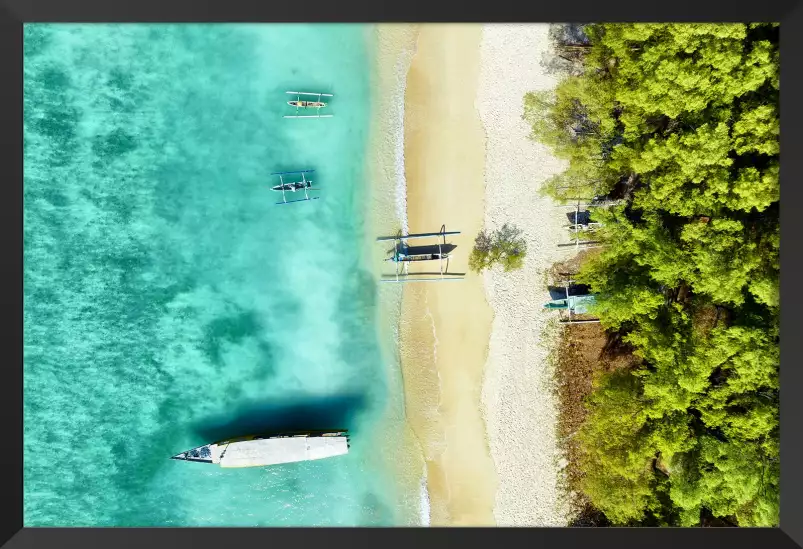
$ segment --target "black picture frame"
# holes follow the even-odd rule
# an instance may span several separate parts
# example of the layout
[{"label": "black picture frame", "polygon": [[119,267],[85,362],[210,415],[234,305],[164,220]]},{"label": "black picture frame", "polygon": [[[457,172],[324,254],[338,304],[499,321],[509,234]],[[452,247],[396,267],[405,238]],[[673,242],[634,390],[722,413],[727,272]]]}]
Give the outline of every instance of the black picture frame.
[{"label": "black picture frame", "polygon": [[[0,518],[0,546],[16,549],[26,547],[168,547],[287,544],[377,544],[385,538],[393,544],[469,544],[521,543],[547,547],[566,546],[611,545],[619,548],[657,546],[692,548],[726,545],[730,547],[803,547],[801,452],[801,400],[796,393],[800,386],[803,339],[797,311],[803,309],[801,285],[796,283],[801,272],[796,220],[803,187],[803,145],[801,141],[802,62],[795,57],[803,52],[803,4],[792,0],[749,2],[674,1],[661,4],[628,0],[602,3],[591,0],[546,3],[499,0],[489,4],[449,1],[434,3],[407,0],[391,3],[362,0],[348,4],[326,0],[303,0],[311,10],[297,10],[297,2],[276,3],[259,0],[212,2],[205,0],[152,0],[133,2],[89,0],[4,0],[0,5],[0,86],[3,102],[0,119],[3,178],[2,223],[2,256],[3,374],[0,388],[0,430],[5,445],[0,455],[0,492],[5,508]],[[161,528],[23,528],[22,497],[22,183],[22,25],[27,22],[207,21],[287,22],[304,21],[309,13],[317,14],[315,21],[336,22],[422,21],[522,22],[601,21],[770,21],[781,22],[781,79],[784,99],[781,103],[781,148],[784,153],[781,172],[783,196],[781,217],[788,220],[783,240],[781,384],[781,527],[773,529],[725,528],[666,529],[638,528],[565,528],[399,529],[393,533],[380,529],[310,529],[300,532],[293,529]]]}]

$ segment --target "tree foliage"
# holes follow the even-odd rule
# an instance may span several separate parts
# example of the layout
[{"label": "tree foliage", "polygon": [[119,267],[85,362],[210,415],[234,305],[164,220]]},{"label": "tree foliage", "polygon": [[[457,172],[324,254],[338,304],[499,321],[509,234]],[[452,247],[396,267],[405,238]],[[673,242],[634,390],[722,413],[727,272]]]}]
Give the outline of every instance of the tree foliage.
[{"label": "tree foliage", "polygon": [[469,266],[473,271],[478,272],[491,267],[496,264],[501,264],[506,272],[521,268],[527,251],[526,241],[522,236],[522,231],[513,225],[505,223],[501,228],[489,233],[484,230],[479,233],[475,240],[475,245],[469,257]]},{"label": "tree foliage", "polygon": [[589,416],[580,431],[585,494],[614,524],[697,525],[705,514],[745,525],[768,526],[778,525],[779,485],[778,412],[779,316],[779,101],[777,24],[602,24],[583,27],[590,46],[582,53],[581,70],[566,71],[555,92],[532,92],[524,98],[524,118],[533,126],[532,135],[570,163],[568,170],[546,182],[542,191],[558,200],[604,195],[625,200],[623,205],[594,213],[605,248],[584,266],[578,278],[598,295],[595,310],[607,330],[618,331],[644,361],[637,369],[601,374],[588,401]]}]

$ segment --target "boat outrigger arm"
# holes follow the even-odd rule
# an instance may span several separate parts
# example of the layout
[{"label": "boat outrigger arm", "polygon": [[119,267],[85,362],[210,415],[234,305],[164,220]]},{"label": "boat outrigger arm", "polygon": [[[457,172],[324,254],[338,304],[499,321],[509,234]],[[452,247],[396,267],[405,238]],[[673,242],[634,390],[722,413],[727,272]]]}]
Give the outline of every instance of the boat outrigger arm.
[{"label": "boat outrigger arm", "polygon": [[[385,260],[395,262],[395,274],[380,280],[382,282],[434,282],[464,280],[464,275],[447,273],[444,269],[443,261],[449,259],[450,253],[442,251],[446,244],[444,236],[460,234],[460,231],[446,232],[444,226],[440,232],[403,235],[376,238],[378,242],[385,241],[394,241],[393,255]],[[427,278],[409,278],[408,266],[410,262],[425,261],[438,260],[440,268],[439,273],[416,273],[439,275]],[[407,240],[432,237],[443,237],[443,242],[439,240],[437,246],[437,252],[433,252],[414,254],[409,253],[411,248],[406,244]]]},{"label": "boat outrigger arm", "polygon": [[[313,190],[317,191],[321,189],[311,187],[312,181],[306,179],[305,174],[314,172],[314,170],[301,170],[299,171],[275,172],[270,175],[278,175],[281,183],[272,187],[271,190],[283,193],[282,194],[283,201],[275,204],[280,205],[318,199],[321,197],[310,197],[308,192]],[[304,198],[293,200],[287,200],[286,195],[286,191],[294,193],[302,189],[304,193]],[[301,174],[301,181],[291,182],[284,182],[283,175]]]},{"label": "boat outrigger arm", "polygon": [[[297,99],[286,102],[291,106],[296,107],[296,115],[285,115],[284,118],[327,118],[334,116],[331,114],[320,114],[320,109],[325,108],[328,104],[322,101],[322,97],[333,97],[333,94],[305,92],[287,91],[287,94],[295,95]],[[312,108],[317,109],[315,115],[300,115],[298,114],[301,108],[308,109]],[[312,96],[317,97],[317,100],[302,100],[301,95],[306,96]]]}]

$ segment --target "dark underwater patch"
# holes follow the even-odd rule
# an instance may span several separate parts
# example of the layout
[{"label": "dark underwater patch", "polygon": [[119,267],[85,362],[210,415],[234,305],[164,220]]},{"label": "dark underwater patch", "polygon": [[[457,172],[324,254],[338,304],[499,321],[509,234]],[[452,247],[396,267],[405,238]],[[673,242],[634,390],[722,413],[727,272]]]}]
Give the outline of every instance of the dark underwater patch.
[{"label": "dark underwater patch", "polygon": [[119,91],[127,92],[131,90],[133,79],[131,74],[118,67],[116,67],[110,71],[107,82],[110,87]]},{"label": "dark underwater patch", "polygon": [[27,23],[23,25],[23,49],[25,58],[29,59],[44,52],[51,42],[51,31],[45,25],[38,23]]},{"label": "dark underwater patch", "polygon": [[56,207],[63,207],[67,206],[69,202],[67,198],[59,189],[48,186],[46,186],[40,190],[40,196],[45,200],[52,205]]},{"label": "dark underwater patch", "polygon": [[51,105],[43,106],[43,116],[33,120],[31,125],[34,130],[55,143],[63,147],[68,145],[75,138],[77,125],[80,117],[79,112],[77,108],[65,105]]},{"label": "dark underwater patch", "polygon": [[255,310],[240,311],[234,315],[219,317],[208,323],[204,330],[204,337],[201,348],[211,363],[217,366],[222,366],[221,348],[224,342],[237,344],[247,337],[257,337],[262,329]]},{"label": "dark underwater patch", "polygon": [[258,349],[259,355],[252,373],[251,378],[258,381],[262,381],[274,375],[276,371],[275,365],[276,361],[275,353],[272,345],[262,339],[258,344]]},{"label": "dark underwater patch", "polygon": [[81,118],[81,111],[69,102],[68,92],[71,84],[68,74],[58,66],[48,65],[33,73],[24,83],[24,97],[25,101],[24,114],[24,121],[26,129],[34,132],[45,138],[45,143],[39,145],[36,151],[30,151],[30,141],[25,150],[26,155],[37,152],[43,155],[51,166],[60,167],[67,165],[72,159],[77,147],[76,138],[78,125]]},{"label": "dark underwater patch", "polygon": [[367,492],[362,499],[362,524],[366,526],[393,526],[393,514],[390,508],[382,502],[380,498],[372,492]]},{"label": "dark underwater patch", "polygon": [[118,506],[109,523],[114,526],[162,526],[181,517],[178,512],[180,502],[178,495],[169,493],[162,494],[158,505],[153,504],[150,484],[162,468],[168,465],[170,456],[173,452],[172,443],[183,428],[180,419],[181,404],[173,398],[168,398],[159,406],[160,428],[157,432],[147,434],[147,444],[142,444],[134,439],[121,439],[114,443],[112,452],[124,462],[110,478],[119,494],[125,494],[126,504]]},{"label": "dark underwater patch", "polygon": [[224,394],[228,402],[237,402],[241,400],[243,395],[243,390],[241,385],[239,382],[235,384],[231,384],[227,385],[224,391]]},{"label": "dark underwater patch", "polygon": [[[378,372],[381,358],[375,329],[376,291],[376,283],[372,275],[364,269],[359,268],[355,260],[353,268],[357,275],[348,278],[338,297],[338,304],[340,332],[340,340],[338,346],[338,353],[343,360],[353,365],[355,372]],[[360,385],[369,385],[375,383],[376,379],[367,377],[363,374],[362,378],[353,382]]]},{"label": "dark underwater patch", "polygon": [[65,92],[70,85],[70,81],[69,77],[65,71],[55,66],[48,66],[42,72],[40,78],[40,82],[44,89],[55,94],[61,94]]},{"label": "dark underwater patch", "polygon": [[95,155],[102,160],[111,160],[115,158],[120,157],[134,150],[138,147],[137,140],[122,128],[117,128],[105,135],[98,135],[93,139],[92,148]]}]

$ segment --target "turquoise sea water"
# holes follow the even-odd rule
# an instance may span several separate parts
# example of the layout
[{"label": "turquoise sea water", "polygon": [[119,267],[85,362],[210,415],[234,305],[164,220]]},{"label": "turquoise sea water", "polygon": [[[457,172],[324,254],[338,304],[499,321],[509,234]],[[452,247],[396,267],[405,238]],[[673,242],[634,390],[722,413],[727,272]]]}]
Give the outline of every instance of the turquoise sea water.
[{"label": "turquoise sea water", "polygon": [[[340,25],[33,25],[25,27],[24,102],[24,518],[26,526],[385,525],[405,522],[403,500],[389,470],[373,449],[391,390],[375,331],[376,285],[359,252],[365,235],[364,170],[371,94],[368,77],[372,43],[365,27]],[[268,468],[234,470],[170,460],[168,456],[199,444],[254,431],[293,428],[351,428],[353,449],[347,457]],[[279,207],[270,172],[311,168],[322,200]],[[331,120],[282,120],[288,90],[334,92]]]}]

